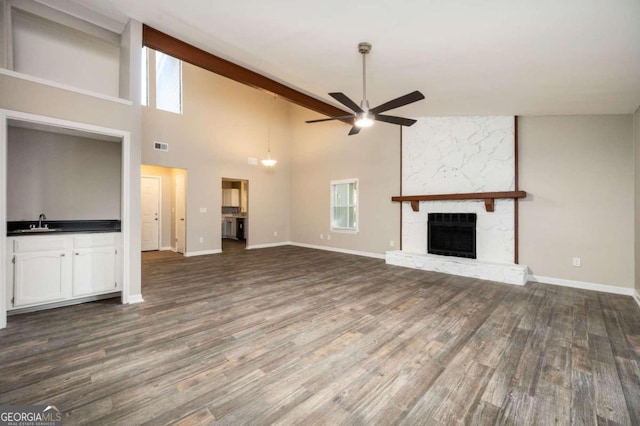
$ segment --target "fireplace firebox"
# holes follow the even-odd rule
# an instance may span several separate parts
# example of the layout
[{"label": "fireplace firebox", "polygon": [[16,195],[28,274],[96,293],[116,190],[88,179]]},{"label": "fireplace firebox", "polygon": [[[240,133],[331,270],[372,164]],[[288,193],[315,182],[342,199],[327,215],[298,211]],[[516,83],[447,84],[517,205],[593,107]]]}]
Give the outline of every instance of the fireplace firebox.
[{"label": "fireplace firebox", "polygon": [[476,259],[476,227],[477,215],[474,213],[428,213],[428,253],[434,254]]}]

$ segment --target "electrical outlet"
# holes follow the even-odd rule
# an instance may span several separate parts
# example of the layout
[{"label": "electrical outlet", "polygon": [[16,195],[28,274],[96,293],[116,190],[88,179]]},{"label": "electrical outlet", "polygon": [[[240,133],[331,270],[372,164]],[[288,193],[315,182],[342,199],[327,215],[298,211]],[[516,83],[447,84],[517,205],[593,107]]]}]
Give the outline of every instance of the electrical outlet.
[{"label": "electrical outlet", "polygon": [[320,235],[320,239],[323,239],[324,237],[322,233]]},{"label": "electrical outlet", "polygon": [[395,246],[395,242],[392,240],[391,239],[389,243],[390,247],[394,247]]},{"label": "electrical outlet", "polygon": [[327,236],[327,240],[331,240],[331,236],[329,233]]},{"label": "electrical outlet", "polygon": [[577,257],[573,257],[572,260],[572,266],[575,267],[581,267],[581,258]]},{"label": "electrical outlet", "polygon": [[204,237],[199,237],[199,241],[200,243],[204,243]]},{"label": "electrical outlet", "polygon": [[276,231],[274,231],[274,237],[277,237],[278,236],[278,232]]}]

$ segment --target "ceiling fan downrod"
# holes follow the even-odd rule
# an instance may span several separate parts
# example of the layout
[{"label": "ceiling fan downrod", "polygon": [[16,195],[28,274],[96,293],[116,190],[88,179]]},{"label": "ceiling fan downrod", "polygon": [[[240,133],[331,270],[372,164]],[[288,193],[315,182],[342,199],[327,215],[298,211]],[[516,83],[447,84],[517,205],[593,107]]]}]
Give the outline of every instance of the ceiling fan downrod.
[{"label": "ceiling fan downrod", "polygon": [[362,55],[362,65],[363,97],[361,103],[361,109],[366,112],[369,110],[369,106],[366,94],[366,55],[370,53],[372,46],[370,43],[365,42],[361,42],[358,46],[358,50]]}]

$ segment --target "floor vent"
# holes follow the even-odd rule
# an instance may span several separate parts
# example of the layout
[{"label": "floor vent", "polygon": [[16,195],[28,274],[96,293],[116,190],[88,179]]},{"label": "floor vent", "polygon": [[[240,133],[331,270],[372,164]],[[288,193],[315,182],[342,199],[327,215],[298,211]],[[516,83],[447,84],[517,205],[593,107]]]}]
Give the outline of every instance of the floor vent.
[{"label": "floor vent", "polygon": [[167,143],[157,142],[158,141],[154,142],[154,150],[164,151],[167,152],[168,150],[168,145]]}]

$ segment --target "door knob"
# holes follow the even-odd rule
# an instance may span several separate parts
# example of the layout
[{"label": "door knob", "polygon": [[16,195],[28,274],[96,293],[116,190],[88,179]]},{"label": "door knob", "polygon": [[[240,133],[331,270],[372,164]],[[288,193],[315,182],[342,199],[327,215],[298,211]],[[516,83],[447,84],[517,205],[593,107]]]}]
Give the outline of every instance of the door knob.
[{"label": "door knob", "polygon": [[182,218],[179,220],[183,221],[186,219]]}]

